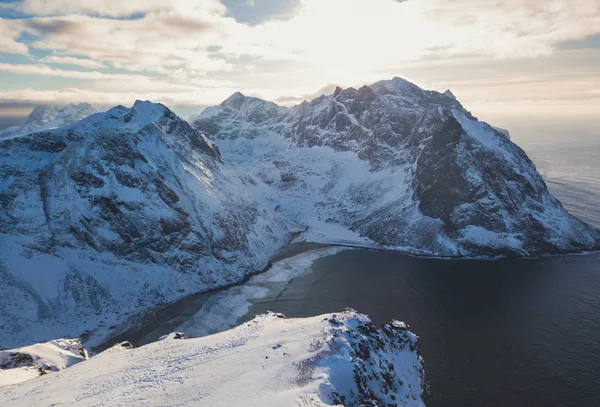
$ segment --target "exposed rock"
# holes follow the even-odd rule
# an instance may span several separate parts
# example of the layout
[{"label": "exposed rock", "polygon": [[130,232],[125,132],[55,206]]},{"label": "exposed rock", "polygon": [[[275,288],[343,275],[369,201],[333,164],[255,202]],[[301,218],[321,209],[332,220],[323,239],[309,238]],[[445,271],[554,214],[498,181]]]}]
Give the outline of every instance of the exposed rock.
[{"label": "exposed rock", "polygon": [[[244,405],[261,406],[288,406],[297,405],[317,407],[339,405],[350,407],[373,406],[424,407],[424,399],[428,393],[428,385],[419,351],[419,337],[395,323],[378,330],[367,317],[354,311],[348,311],[337,314],[295,319],[282,318],[274,314],[261,315],[238,327],[218,334],[184,340],[166,340],[127,350],[116,346],[99,354],[77,367],[46,378],[11,387],[5,392],[0,392],[0,405],[7,407],[21,405],[24,398],[32,405],[138,405],[143,392],[143,404],[149,407],[171,405],[175,394],[177,406],[194,406],[201,405],[230,406]],[[334,317],[339,323],[333,326],[326,321]]]},{"label": "exposed rock", "polygon": [[0,332],[0,346],[13,347],[27,342],[91,330],[103,319],[111,319],[111,326],[123,314],[170,301],[185,295],[241,280],[248,274],[262,269],[285,242],[291,224],[271,210],[262,206],[246,186],[257,182],[224,163],[218,149],[202,134],[162,105],[138,101],[131,109],[120,106],[65,127],[0,141],[0,243],[4,249],[0,255],[0,321],[6,322]]},{"label": "exposed rock", "polygon": [[[225,157],[261,178],[274,191],[268,199],[283,214],[312,229],[307,239],[367,244],[426,255],[457,256],[533,255],[549,253],[575,252],[600,248],[600,232],[568,214],[557,199],[549,193],[543,180],[526,154],[504,134],[476,118],[462,107],[450,91],[443,93],[423,90],[400,77],[355,89],[338,89],[332,94],[289,108],[237,93],[221,105],[206,109],[192,124],[209,135],[219,146]],[[349,231],[340,237],[340,226]]]}]

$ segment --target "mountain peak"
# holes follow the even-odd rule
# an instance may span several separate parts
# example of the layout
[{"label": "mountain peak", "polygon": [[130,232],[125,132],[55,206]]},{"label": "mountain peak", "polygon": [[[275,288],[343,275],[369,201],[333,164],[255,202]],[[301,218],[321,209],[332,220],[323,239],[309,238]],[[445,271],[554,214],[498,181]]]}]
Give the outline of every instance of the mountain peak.
[{"label": "mountain peak", "polygon": [[376,91],[382,91],[382,90],[386,93],[403,93],[407,91],[424,91],[421,88],[409,81],[400,77],[395,77],[389,80],[383,80],[370,85],[371,88]]},{"label": "mountain peak", "polygon": [[246,97],[245,95],[238,91],[234,93],[221,103],[222,108],[223,107],[228,107],[238,109],[241,105]]},{"label": "mountain peak", "polygon": [[25,123],[28,124],[35,124],[42,125],[54,119],[58,113],[58,109],[54,106],[50,105],[36,105],[33,110],[29,115]]},{"label": "mountain peak", "polygon": [[444,93],[443,91],[443,95],[447,96],[455,100],[457,100],[455,96],[450,90],[451,89],[447,89]]},{"label": "mountain peak", "polygon": [[150,121],[154,121],[162,117],[165,113],[170,111],[167,107],[160,103],[156,103],[146,100],[144,101],[140,100],[136,100],[133,106],[131,107],[130,112],[134,113],[141,119],[147,119]]}]

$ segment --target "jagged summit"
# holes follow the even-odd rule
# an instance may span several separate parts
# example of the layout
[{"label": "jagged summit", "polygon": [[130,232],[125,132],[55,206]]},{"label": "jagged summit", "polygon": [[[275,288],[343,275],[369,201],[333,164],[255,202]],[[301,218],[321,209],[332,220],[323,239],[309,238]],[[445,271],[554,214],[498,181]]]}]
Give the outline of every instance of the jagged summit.
[{"label": "jagged summit", "polygon": [[422,254],[449,256],[513,254],[520,255],[567,252],[600,248],[600,232],[571,216],[549,192],[543,180],[526,154],[501,131],[475,118],[451,94],[425,90],[404,79],[398,77],[359,88],[336,88],[334,92],[293,107],[280,107],[266,101],[256,100],[245,109],[208,108],[192,123],[196,128],[210,136],[222,150],[224,155],[261,179],[274,190],[271,200],[289,217],[312,228],[319,241],[335,241],[339,226],[355,236],[347,240]]},{"label": "jagged summit", "polygon": [[568,214],[551,194],[527,155],[501,132],[473,117],[458,101],[439,92],[424,90],[399,77],[367,86],[339,90],[293,107],[280,107],[274,103],[236,93],[223,104],[206,109],[191,125],[163,105],[139,100],[130,107],[118,106],[62,127],[0,140],[0,305],[0,320],[11,321],[0,333],[0,349],[21,346],[27,341],[79,335],[82,330],[96,328],[101,320],[111,325],[129,311],[171,301],[191,291],[197,292],[235,282],[263,268],[294,231],[305,230],[299,239],[376,247],[430,256],[465,256],[532,255],[600,249],[600,232]]}]

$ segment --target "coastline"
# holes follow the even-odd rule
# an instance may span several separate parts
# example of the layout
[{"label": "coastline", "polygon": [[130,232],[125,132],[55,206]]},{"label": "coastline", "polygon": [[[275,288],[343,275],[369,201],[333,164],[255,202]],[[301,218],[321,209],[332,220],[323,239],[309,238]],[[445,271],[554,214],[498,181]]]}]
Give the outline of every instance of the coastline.
[{"label": "coastline", "polygon": [[[182,318],[191,317],[195,312],[190,315],[190,310],[199,310],[215,294],[237,286],[242,286],[254,277],[268,272],[275,264],[283,261],[312,251],[334,247],[341,247],[352,248],[351,246],[314,242],[294,242],[283,247],[276,255],[272,257],[264,268],[247,276],[243,279],[237,282],[208,290],[184,296],[172,302],[141,311],[128,317],[129,318],[113,328],[115,333],[107,335],[97,344],[90,345],[88,349],[95,355],[123,341],[130,341],[136,346],[144,337],[172,320],[176,320],[178,316]],[[84,343],[93,332],[80,335]]]},{"label": "coastline", "polygon": [[[131,341],[134,345],[143,341],[144,337],[163,326],[168,322],[172,321],[173,330],[179,326],[178,317],[182,323],[188,320],[214,295],[232,288],[242,286],[255,277],[266,273],[276,264],[290,258],[314,251],[330,248],[371,250],[370,251],[394,253],[411,257],[446,260],[480,260],[494,261],[513,257],[518,258],[535,259],[558,256],[583,255],[595,252],[557,253],[551,253],[529,256],[510,256],[506,255],[490,256],[436,256],[414,253],[375,246],[347,243],[293,241],[301,236],[305,229],[293,235],[290,243],[283,247],[272,257],[264,268],[248,275],[240,281],[204,291],[184,296],[172,302],[141,311],[128,317],[125,321],[113,327],[114,333],[103,337],[97,344],[88,345],[93,354],[101,352],[122,341]],[[81,335],[82,341],[86,341],[94,331]]]}]

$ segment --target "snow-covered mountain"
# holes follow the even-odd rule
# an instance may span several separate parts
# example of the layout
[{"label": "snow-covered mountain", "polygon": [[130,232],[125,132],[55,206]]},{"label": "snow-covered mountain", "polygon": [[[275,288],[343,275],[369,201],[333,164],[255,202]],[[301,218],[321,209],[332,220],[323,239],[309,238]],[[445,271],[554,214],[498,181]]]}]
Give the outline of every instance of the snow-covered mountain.
[{"label": "snow-covered mountain", "polygon": [[62,107],[50,105],[44,105],[36,106],[22,125],[13,126],[0,131],[0,138],[9,137],[13,137],[25,135],[41,130],[61,127],[78,121],[90,115],[98,112],[98,109],[87,103],[81,103],[77,104],[69,104]]},{"label": "snow-covered mountain", "polygon": [[600,232],[568,214],[557,199],[549,193],[542,178],[526,154],[502,132],[478,120],[459,103],[451,92],[426,91],[400,77],[357,88],[336,89],[334,93],[288,108],[270,102],[236,93],[221,104],[204,110],[191,124],[215,141],[225,157],[270,185],[273,192],[264,198],[266,203],[287,217],[310,228],[305,240],[346,242],[380,246],[424,255],[459,256],[511,254],[528,255],[600,249]]},{"label": "snow-covered mountain", "polygon": [[68,369],[14,386],[3,387],[0,393],[0,403],[3,407],[20,406],[32,407],[53,405],[90,406],[142,405],[147,406],[331,406],[424,406],[423,398],[427,392],[427,384],[419,351],[418,339],[403,323],[395,321],[377,330],[366,316],[351,311],[303,319],[286,319],[280,314],[266,314],[230,331],[195,339],[176,339],[172,337],[136,349],[112,348]]},{"label": "snow-covered mountain", "polygon": [[249,274],[261,270],[286,241],[290,223],[258,202],[247,187],[258,182],[224,163],[218,149],[202,134],[162,105],[139,101],[131,108],[119,106],[64,127],[0,141],[0,348],[9,348],[60,337],[79,337],[84,330],[113,324],[130,313],[192,293],[239,281]]},{"label": "snow-covered mountain", "polygon": [[[288,108],[237,93],[218,106],[206,109],[191,126],[163,105],[137,101],[131,109],[120,106],[59,128],[0,140],[0,348],[11,348],[61,337],[77,337],[90,330],[83,338],[100,338],[108,328],[126,319],[130,314],[186,295],[236,282],[268,265],[269,259],[301,229],[304,240],[384,247],[418,254],[444,256],[560,253],[600,248],[600,232],[569,215],[547,189],[545,183],[523,151],[500,132],[474,118],[451,94],[425,91],[399,77],[357,89],[336,89],[334,93]],[[53,114],[37,111],[35,121],[49,123]],[[212,136],[219,148],[202,133]]]}]

